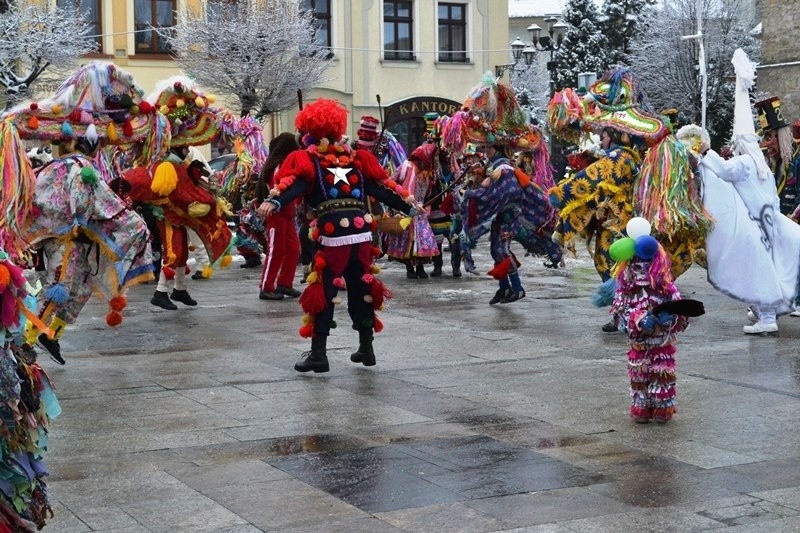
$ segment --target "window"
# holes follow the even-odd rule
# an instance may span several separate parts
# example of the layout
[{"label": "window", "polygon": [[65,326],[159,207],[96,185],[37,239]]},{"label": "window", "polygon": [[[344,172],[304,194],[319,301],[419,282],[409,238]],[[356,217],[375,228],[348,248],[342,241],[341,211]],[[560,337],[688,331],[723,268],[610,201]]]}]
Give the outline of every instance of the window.
[{"label": "window", "polygon": [[313,14],[316,31],[315,36],[317,45],[321,47],[328,48],[332,47],[331,24],[331,0],[301,0],[300,5],[301,10],[311,10]]},{"label": "window", "polygon": [[412,15],[413,1],[384,0],[384,58],[391,60],[414,60],[413,47],[413,20]]},{"label": "window", "polygon": [[98,51],[102,52],[102,32],[100,0],[57,0],[56,4],[58,8],[75,9],[87,20],[91,27],[90,34],[96,42]]},{"label": "window", "polygon": [[135,49],[136,53],[148,53],[167,54],[171,52],[166,40],[150,27],[161,28],[168,28],[174,26],[176,22],[176,0],[134,0],[134,11]]},{"label": "window", "polygon": [[439,62],[468,62],[466,50],[466,8],[464,4],[446,3],[443,2],[438,4],[438,22]]}]

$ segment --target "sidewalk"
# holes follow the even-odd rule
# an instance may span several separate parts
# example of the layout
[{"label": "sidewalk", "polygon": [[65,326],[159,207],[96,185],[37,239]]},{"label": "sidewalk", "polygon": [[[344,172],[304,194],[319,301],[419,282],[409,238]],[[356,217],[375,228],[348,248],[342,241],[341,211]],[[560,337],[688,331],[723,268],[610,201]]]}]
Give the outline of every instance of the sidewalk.
[{"label": "sidewalk", "polygon": [[751,338],[742,334],[744,307],[713,290],[695,266],[677,283],[684,296],[704,300],[707,311],[678,341],[678,414],[667,426],[633,424],[627,416],[626,338],[599,330],[609,317],[587,300],[599,280],[587,261],[570,261],[566,270],[551,271],[529,256],[522,270],[528,297],[512,304],[488,306],[497,285],[486,277],[449,278],[408,281],[401,265],[384,263],[383,281],[397,294],[381,317],[387,327],[375,340],[378,365],[369,369],[348,361],[358,341],[342,304],[337,310],[338,327],[328,342],[331,373],[301,376],[291,366],[310,343],[297,335],[300,313],[296,300],[267,302],[257,299],[257,272],[235,267],[189,285],[200,306],[165,312],[148,304],[154,284],[132,289],[123,325],[113,331],[104,325],[105,307],[93,301],[61,342],[67,365],[60,368],[43,355],[39,358],[55,382],[64,413],[53,425],[46,461],[50,469],[49,492],[56,515],[45,532],[248,532],[519,531],[543,533],[724,530],[761,532],[800,531],[800,355],[800,318],[781,317],[779,336]]}]

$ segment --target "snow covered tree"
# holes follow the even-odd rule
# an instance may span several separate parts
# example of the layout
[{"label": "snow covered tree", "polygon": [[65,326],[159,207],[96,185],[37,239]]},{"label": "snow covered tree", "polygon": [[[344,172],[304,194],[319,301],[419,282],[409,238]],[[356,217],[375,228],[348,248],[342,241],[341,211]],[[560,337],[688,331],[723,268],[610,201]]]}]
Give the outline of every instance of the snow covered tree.
[{"label": "snow covered tree", "polygon": [[608,41],[610,64],[630,64],[631,43],[635,36],[644,30],[644,26],[651,17],[657,0],[604,0],[602,8],[601,27]]},{"label": "snow covered tree", "polygon": [[48,2],[41,5],[11,0],[0,1],[0,86],[4,94],[6,108],[27,97],[33,85],[46,70],[63,72],[72,68],[81,55],[96,51],[96,42],[91,36],[94,27],[73,8],[50,7]]},{"label": "snow covered tree", "polygon": [[554,72],[554,78],[556,91],[565,87],[574,87],[577,83],[578,74],[584,72],[595,72],[601,74],[607,67],[609,63],[607,56],[608,46],[608,41],[602,31],[600,24],[600,14],[594,0],[569,0],[564,10],[562,20],[568,27],[563,41],[555,56],[556,68]]},{"label": "snow covered tree", "polygon": [[537,53],[536,60],[526,69],[513,70],[510,75],[510,83],[522,107],[530,113],[530,117],[536,119],[539,123],[543,123],[546,113],[546,108],[550,98],[549,89],[549,74],[546,68],[547,59],[543,53]]},{"label": "snow covered tree", "polygon": [[323,75],[328,65],[329,51],[316,43],[313,12],[300,10],[297,0],[241,0],[220,9],[222,2],[208,2],[204,12],[193,11],[185,7],[179,11],[178,24],[172,29],[159,31],[169,42],[181,67],[202,85],[224,94],[230,94],[239,99],[241,116],[252,112],[259,118],[289,107],[297,102],[297,91],[310,89],[324,82]]},{"label": "snow covered tree", "polygon": [[[655,12],[646,30],[633,41],[631,63],[642,81],[642,86],[656,109],[675,108],[679,110],[679,120],[682,124],[691,123],[700,124],[702,111],[701,81],[698,69],[698,46],[696,40],[683,40],[682,36],[696,34],[696,0],[673,0],[663,3],[661,9]],[[741,46],[755,62],[760,56],[760,43],[748,33],[750,21],[741,21],[738,0],[703,0],[702,18],[708,78],[707,107],[707,127],[714,147],[718,147],[729,138],[733,117],[733,98],[735,77],[731,61],[734,50]]]}]

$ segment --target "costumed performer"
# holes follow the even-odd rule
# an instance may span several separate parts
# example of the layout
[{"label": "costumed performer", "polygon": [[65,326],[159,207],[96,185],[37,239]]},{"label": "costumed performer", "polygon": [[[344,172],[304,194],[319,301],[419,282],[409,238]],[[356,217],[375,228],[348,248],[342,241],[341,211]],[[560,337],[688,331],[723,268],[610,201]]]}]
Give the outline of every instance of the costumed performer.
[{"label": "costumed performer", "polygon": [[747,280],[762,294],[748,317],[756,323],[742,327],[746,334],[774,333],[778,331],[776,316],[793,312],[798,289],[798,275],[800,271],[800,226],[780,212],[780,202],[774,177],[761,151],[753,122],[748,93],[754,82],[755,66],[742,49],[736,49],[732,60],[737,76],[736,85],[732,147],[735,156],[727,161],[711,150],[703,157],[702,166],[721,179],[732,184],[747,209],[751,223],[757,227],[760,233],[760,248],[747,252],[748,261],[751,256],[755,259],[765,253],[772,259],[772,267],[758,272],[753,279]]},{"label": "costumed performer", "polygon": [[[675,401],[676,394],[675,353],[676,334],[686,329],[688,321],[687,317],[666,312],[658,312],[657,306],[665,302],[678,301],[681,297],[673,282],[669,262],[669,257],[655,238],[647,234],[625,237],[612,244],[612,255],[617,261],[615,296],[611,308],[615,322],[620,330],[628,336],[630,347],[628,354],[628,372],[631,403],[630,416],[636,423],[648,423],[651,419],[658,423],[667,423],[676,412]],[[630,222],[643,221],[649,227],[646,220],[634,217]]]},{"label": "costumed performer", "polygon": [[25,335],[27,342],[32,345],[38,341],[58,364],[65,364],[59,342],[68,325],[74,323],[94,291],[103,295],[111,307],[105,321],[112,327],[122,322],[121,312],[126,305],[125,290],[135,284],[152,279],[152,258],[148,242],[149,234],[144,220],[126,205],[107,182],[116,175],[106,158],[96,157],[99,146],[140,144],[138,161],[146,162],[163,154],[164,145],[150,135],[159,118],[141,100],[142,93],[130,74],[109,63],[92,62],[80,68],[61,85],[53,97],[17,107],[9,112],[22,137],[62,142],[64,150],[60,157],[37,171],[33,213],[24,229],[24,239],[35,249],[42,250],[46,259],[47,289],[41,292],[40,321],[48,325],[54,336],[46,335],[33,321],[29,321]]},{"label": "costumed performer", "polygon": [[292,153],[284,162],[277,177],[278,184],[267,201],[259,207],[259,212],[267,217],[301,195],[314,210],[317,218],[311,224],[313,236],[318,246],[314,261],[314,270],[308,277],[308,285],[300,299],[300,304],[305,314],[300,332],[302,337],[311,337],[311,350],[305,353],[293,368],[300,372],[326,372],[330,370],[326,352],[327,338],[332,327],[334,306],[341,301],[337,296],[338,291],[346,287],[348,298],[348,311],[355,329],[359,334],[359,349],[351,355],[351,361],[370,367],[376,363],[373,347],[373,331],[380,332],[383,326],[376,314],[390,294],[376,274],[381,270],[373,262],[381,251],[372,245],[372,230],[376,223],[366,209],[367,195],[407,214],[413,214],[412,200],[407,191],[390,179],[373,154],[362,150],[353,150],[342,140],[347,124],[347,110],[336,100],[321,99],[304,107],[295,118],[296,129],[305,133],[302,143],[306,148]]},{"label": "costumed performer", "polygon": [[[428,219],[428,212],[424,211],[415,215],[402,233],[385,235],[385,251],[387,256],[406,265],[407,279],[424,279],[428,277],[423,264],[440,254],[434,234]],[[435,190],[436,173],[439,163],[437,145],[430,143],[425,143],[412,151],[407,160],[402,163],[392,178],[397,183],[407,190],[419,202],[426,202]]]},{"label": "costumed performer", "polygon": [[188,162],[189,147],[210,143],[219,135],[219,113],[208,107],[214,100],[213,95],[207,95],[186,76],[176,76],[160,83],[155,91],[148,98],[148,103],[168,119],[168,127],[171,134],[169,154],[158,163],[132,169],[124,173],[124,178],[131,187],[130,198],[137,203],[149,204],[154,213],[162,245],[162,264],[156,289],[150,303],[165,310],[177,310],[174,300],[191,307],[198,304],[189,294],[187,286],[189,240],[187,231],[193,230],[205,246],[211,266],[219,262],[223,267],[230,264],[231,258],[227,253],[231,243],[232,236],[226,222],[226,203],[219,202],[216,197],[200,185],[203,166],[200,162]]},{"label": "costumed performer", "polygon": [[513,166],[510,160],[512,148],[524,149],[536,142],[541,143],[540,132],[530,127],[512,89],[501,83],[490,73],[486,73],[479,84],[472,88],[465,101],[461,110],[452,115],[442,131],[442,143],[450,152],[462,154],[469,142],[478,143],[489,160],[485,179],[476,187],[465,191],[463,203],[461,249],[466,269],[471,272],[476,270],[470,253],[480,236],[490,232],[490,250],[495,265],[489,272],[498,282],[499,287],[489,304],[510,303],[526,297],[518,271],[519,262],[510,249],[511,240],[516,240],[533,254],[544,250],[555,265],[561,262],[562,248],[549,237],[554,228],[555,217],[546,195],[534,185],[526,174]]},{"label": "costumed performer", "polygon": [[[299,297],[301,293],[293,287],[295,274],[300,255],[301,247],[296,222],[299,197],[293,201],[282,205],[281,209],[265,220],[265,252],[266,256],[260,282],[259,298],[263,300],[281,300],[285,297]],[[295,133],[283,132],[270,141],[268,158],[264,166],[256,188],[256,200],[260,206],[273,188],[279,184],[275,179],[281,165],[292,152],[301,149]]]},{"label": "costumed performer", "polygon": [[800,176],[800,146],[793,143],[792,128],[783,116],[780,99],[776,96],[755,102],[754,106],[757,112],[758,134],[762,136],[760,144],[770,167],[773,173],[780,202],[780,212],[788,216],[792,214],[800,201],[798,197],[798,191]]}]

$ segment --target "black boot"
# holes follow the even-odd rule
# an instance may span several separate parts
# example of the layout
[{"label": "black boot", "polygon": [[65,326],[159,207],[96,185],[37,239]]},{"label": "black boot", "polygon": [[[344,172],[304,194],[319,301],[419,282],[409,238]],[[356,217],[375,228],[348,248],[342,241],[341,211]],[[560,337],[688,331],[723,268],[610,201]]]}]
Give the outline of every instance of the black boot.
[{"label": "black boot", "polygon": [[432,277],[442,277],[442,272],[443,260],[441,254],[434,257],[433,260],[433,264],[434,268],[430,275]]},{"label": "black boot", "polygon": [[329,363],[326,354],[326,350],[327,336],[317,336],[312,338],[312,343],[311,350],[303,353],[300,359],[294,366],[294,369],[299,372],[305,372],[312,371],[316,373],[329,372]]},{"label": "black boot", "polygon": [[188,306],[196,306],[198,302],[191,298],[187,290],[181,290],[173,289],[170,298],[175,301],[178,301]]},{"label": "black boot", "polygon": [[261,261],[260,256],[249,256],[245,258],[245,262],[239,268],[256,268],[262,265]]},{"label": "black boot", "polygon": [[157,290],[151,299],[150,303],[154,305],[162,308],[168,310],[177,310],[178,308],[170,299],[167,293],[162,291]]},{"label": "black boot", "polygon": [[60,352],[60,345],[58,339],[50,339],[45,333],[41,333],[38,338],[39,343],[48,353],[52,359],[61,365],[65,365],[65,361]]},{"label": "black boot", "polygon": [[489,302],[490,305],[494,305],[500,303],[510,295],[511,291],[508,289],[501,289],[503,288],[497,290],[495,294]]},{"label": "black boot", "polygon": [[422,279],[426,279],[430,276],[426,273],[424,269],[424,265],[420,264],[416,266],[416,274],[417,278]]},{"label": "black boot", "polygon": [[359,346],[357,351],[351,354],[350,359],[352,362],[361,363],[365,366],[373,366],[376,364],[376,360],[372,344],[373,338],[373,334],[371,329],[366,329],[362,330],[359,330]]},{"label": "black boot", "polygon": [[417,274],[412,265],[406,265],[407,274],[407,278],[410,279],[416,279],[418,278]]}]

